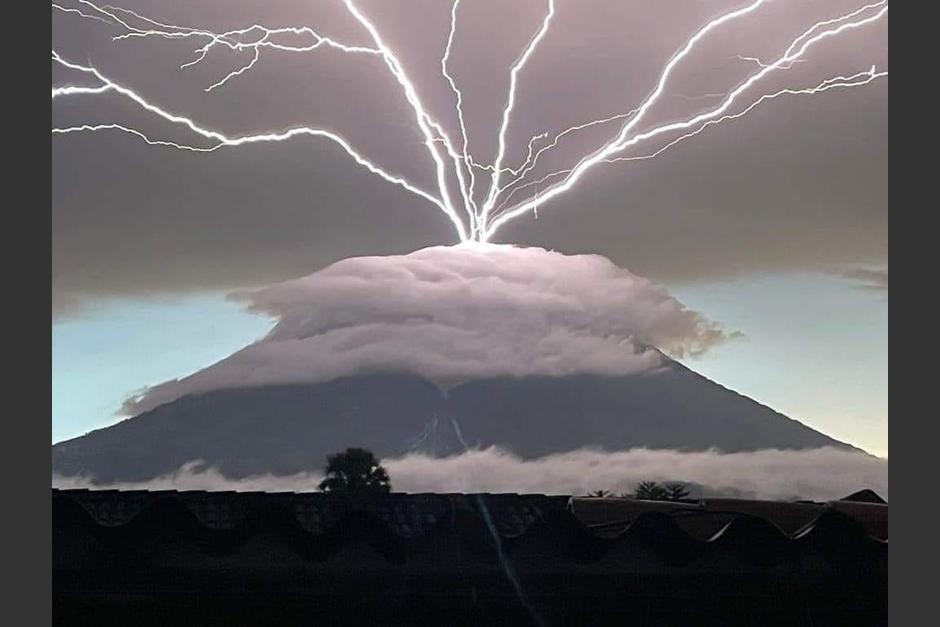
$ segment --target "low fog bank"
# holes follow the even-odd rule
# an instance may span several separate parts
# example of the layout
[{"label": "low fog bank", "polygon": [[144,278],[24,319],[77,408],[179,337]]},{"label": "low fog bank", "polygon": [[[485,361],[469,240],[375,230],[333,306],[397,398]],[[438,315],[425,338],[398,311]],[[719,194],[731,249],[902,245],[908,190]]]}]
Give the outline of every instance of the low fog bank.
[{"label": "low fog bank", "polygon": [[[639,481],[679,481],[691,484],[693,496],[728,496],[775,500],[810,499],[821,501],[838,499],[863,488],[869,488],[888,499],[888,461],[864,453],[827,447],[807,450],[767,450],[738,453],[702,452],[638,449],[616,452],[578,450],[525,461],[499,448],[491,447],[444,458],[415,454],[382,460],[391,477],[393,489],[399,492],[504,492],[583,495],[601,488],[615,493],[631,492]],[[53,475],[52,487],[63,488],[178,490],[291,491],[300,492],[315,491],[323,475],[310,473],[281,476],[266,474],[237,479],[228,478],[199,460],[185,464],[172,473],[145,482],[98,484],[89,476],[66,477]]]}]

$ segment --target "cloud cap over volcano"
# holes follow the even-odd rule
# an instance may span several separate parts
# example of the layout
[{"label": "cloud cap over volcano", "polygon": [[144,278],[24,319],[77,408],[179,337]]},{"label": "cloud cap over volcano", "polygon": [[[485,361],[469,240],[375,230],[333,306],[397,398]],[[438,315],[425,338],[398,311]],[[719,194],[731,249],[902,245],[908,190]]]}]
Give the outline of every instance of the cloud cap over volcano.
[{"label": "cloud cap over volcano", "polygon": [[124,404],[126,413],[137,413],[186,395],[218,389],[326,381],[343,376],[379,372],[410,372],[447,386],[468,380],[502,376],[562,376],[577,373],[620,375],[656,368],[663,360],[657,348],[673,356],[696,355],[727,339],[729,335],[698,312],[688,310],[667,291],[597,255],[567,255],[538,248],[471,244],[452,247],[429,247],[406,255],[347,258],[309,276],[259,289],[234,293],[233,297],[247,302],[250,310],[273,316],[278,321],[267,337],[188,377],[160,384]]}]

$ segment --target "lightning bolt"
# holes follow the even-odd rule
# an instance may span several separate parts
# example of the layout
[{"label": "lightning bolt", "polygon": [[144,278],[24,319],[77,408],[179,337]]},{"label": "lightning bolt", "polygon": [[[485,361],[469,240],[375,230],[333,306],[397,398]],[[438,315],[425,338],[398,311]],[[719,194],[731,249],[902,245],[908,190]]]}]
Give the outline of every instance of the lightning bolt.
[{"label": "lightning bolt", "polygon": [[[760,59],[761,58],[741,55],[734,55],[732,58],[753,63],[762,68],[766,68],[767,64]],[[790,69],[793,65],[805,62],[805,59],[794,59],[789,65],[781,65],[778,69],[784,70],[785,69]]]},{"label": "lightning bolt", "polygon": [[475,180],[473,159],[468,152],[468,134],[462,106],[463,97],[448,69],[448,63],[457,26],[457,11],[461,0],[455,0],[452,6],[450,27],[444,53],[441,59],[441,71],[453,91],[455,98],[455,104],[462,141],[462,156],[469,180],[467,188],[466,200],[472,209],[472,229],[476,229],[476,205],[474,201]]},{"label": "lightning bolt", "polygon": [[[218,33],[212,31],[156,21],[128,9],[96,5],[88,0],[76,0],[96,12],[96,16],[77,9],[65,8],[53,3],[53,7],[65,12],[76,13],[85,19],[92,19],[123,28],[126,32],[112,37],[114,41],[136,38],[155,38],[176,39],[203,38],[209,41],[195,50],[196,58],[180,66],[181,70],[199,64],[213,48],[220,45],[238,53],[248,51],[252,53],[251,61],[232,71],[214,83],[206,87],[205,91],[211,91],[253,67],[257,63],[262,48],[268,48],[289,52],[310,52],[324,46],[331,47],[348,53],[381,54],[379,49],[345,44],[320,34],[308,27],[294,27],[270,28],[257,24],[244,28]],[[286,34],[312,37],[313,43],[302,46],[277,43],[274,38]],[[137,28],[118,15],[118,11],[131,16],[154,27],[145,29]],[[253,42],[244,42],[239,39],[255,32],[261,36]]]},{"label": "lightning bolt", "polygon": [[[649,94],[634,109],[579,123],[555,133],[544,131],[529,138],[524,159],[517,166],[505,165],[512,116],[515,112],[520,77],[546,35],[556,13],[555,0],[546,0],[546,11],[535,33],[508,69],[508,85],[497,132],[497,150],[491,163],[480,163],[469,153],[470,135],[463,107],[464,96],[449,66],[455,42],[461,0],[454,0],[450,6],[449,25],[439,70],[453,95],[459,146],[418,95],[418,89],[372,20],[351,0],[340,3],[368,35],[371,45],[346,44],[306,26],[269,27],[257,24],[221,32],[155,20],[129,9],[96,4],[90,0],[74,0],[75,7],[53,2],[52,9],[73,18],[103,23],[120,31],[110,37],[115,41],[151,38],[196,42],[192,60],[179,65],[181,71],[201,63],[216,47],[244,57],[235,68],[203,88],[207,93],[218,89],[254,70],[266,49],[305,54],[325,47],[351,54],[380,59],[400,88],[434,169],[435,190],[424,189],[365,157],[338,132],[309,125],[283,130],[231,136],[212,129],[183,114],[163,108],[93,67],[70,61],[53,49],[52,61],[96,80],[97,85],[53,85],[52,100],[68,97],[113,94],[125,98],[161,120],[185,129],[195,137],[193,143],[152,138],[139,129],[117,123],[85,124],[51,129],[55,135],[89,132],[118,132],[130,135],[150,145],[202,153],[257,143],[286,141],[303,136],[325,138],[340,147],[357,165],[435,205],[450,220],[460,241],[488,242],[503,225],[574,189],[587,171],[599,165],[651,159],[716,125],[744,117],[756,107],[784,96],[801,96],[866,85],[888,74],[876,69],[828,78],[810,87],[790,87],[744,99],[768,74],[806,62],[805,53],[819,42],[879,20],[888,13],[887,0],[867,4],[842,15],[815,22],[791,41],[784,52],[772,61],[742,53],[730,57],[753,64],[755,70],[729,92],[689,96],[665,93],[675,69],[689,58],[700,43],[717,31],[756,11],[771,0],[758,0],[715,17],[696,30],[668,60]],[[568,136],[584,130],[616,123],[619,130],[591,153],[576,160],[573,166],[553,171],[529,181],[546,153],[560,150]],[[671,97],[692,101],[718,98],[717,104],[686,119],[657,125],[638,132],[656,104]],[[489,185],[479,207],[475,196],[477,170],[488,173]],[[622,154],[636,147],[649,148],[641,154]]]},{"label": "lightning bolt", "polygon": [[[570,190],[589,169],[600,163],[608,162],[611,156],[641,142],[666,133],[688,129],[700,123],[722,116],[736,100],[738,96],[771,72],[799,58],[812,46],[823,40],[849,30],[855,29],[875,21],[887,14],[888,8],[885,2],[876,4],[882,8],[872,15],[852,21],[846,21],[858,15],[859,11],[832,20],[816,23],[794,40],[783,55],[751,76],[729,93],[717,107],[686,120],[663,125],[631,136],[630,132],[661,95],[672,71],[676,66],[708,32],[723,24],[757,9],[767,0],[759,0],[746,7],[726,14],[710,22],[696,33],[671,59],[663,71],[655,89],[640,106],[636,114],[624,126],[618,136],[593,154],[583,159],[570,171],[562,182],[552,185],[549,189],[533,198],[507,210],[492,221],[483,237],[485,242],[505,223]],[[821,25],[838,24],[825,30]]]},{"label": "lightning bolt", "polygon": [[65,7],[56,3],[52,3],[51,5],[53,9],[66,13],[71,13],[79,15],[83,18],[99,21],[108,24],[108,21],[98,16],[86,14],[82,10],[72,7]]},{"label": "lightning bolt", "polygon": [[770,94],[765,94],[738,113],[725,115],[715,119],[708,120],[695,130],[679,136],[652,153],[640,156],[622,157],[607,160],[606,163],[613,163],[627,161],[646,160],[654,158],[680,142],[699,134],[709,127],[723,122],[740,118],[764,102],[786,95],[813,95],[836,88],[856,87],[866,85],[877,79],[888,75],[887,71],[877,72],[873,65],[870,70],[845,77],[841,76],[824,80],[814,87],[799,89],[787,88],[779,90]]},{"label": "lightning bolt", "polygon": [[[501,536],[484,498],[479,493],[474,496],[481,514],[493,540],[493,544],[497,553],[497,557],[505,573],[522,605],[528,612],[537,625],[544,626],[545,622],[530,601],[522,585],[521,581],[511,560],[505,552]],[[454,432],[466,452],[471,451],[462,433],[459,423],[455,417],[451,417],[451,421]]]},{"label": "lightning bolt", "polygon": [[[350,157],[371,172],[416,194],[433,203],[447,213],[447,209],[439,198],[410,183],[403,178],[389,173],[367,159],[358,152],[341,136],[328,130],[306,127],[299,127],[276,133],[266,133],[231,137],[219,132],[201,126],[190,118],[172,113],[148,101],[132,90],[113,81],[91,66],[85,66],[66,60],[53,49],[52,60],[67,68],[90,74],[100,81],[106,87],[128,98],[145,110],[169,122],[184,126],[197,135],[215,143],[206,149],[172,142],[152,140],[139,131],[118,124],[86,125],[52,129],[53,134],[63,134],[75,132],[105,130],[119,130],[144,139],[148,144],[166,146],[197,152],[210,152],[225,146],[237,146],[254,143],[284,141],[294,137],[303,135],[323,137],[331,140],[343,148]],[[458,218],[457,223],[462,227]]]},{"label": "lightning bolt", "polygon": [[[151,145],[167,146],[197,152],[208,152],[224,146],[237,146],[253,143],[285,140],[301,135],[317,136],[329,139],[339,145],[358,163],[373,173],[414,193],[431,202],[445,213],[453,224],[461,241],[468,239],[464,225],[454,210],[448,191],[444,164],[436,147],[437,138],[431,130],[429,123],[440,128],[425,112],[411,84],[394,55],[384,44],[374,27],[350,0],[344,0],[352,13],[367,29],[378,47],[369,50],[381,56],[397,80],[405,89],[406,97],[414,109],[428,149],[437,166],[439,196],[426,191],[409,182],[402,177],[392,174],[366,158],[352,147],[342,136],[329,130],[309,127],[300,127],[281,132],[230,137],[197,124],[190,118],[172,113],[149,102],[132,90],[107,78],[95,68],[70,62],[53,50],[52,59],[65,67],[93,75],[109,90],[113,90],[129,98],[146,110],[174,123],[183,125],[204,138],[214,140],[215,144],[207,149],[189,145],[151,139],[141,132],[118,124],[84,125],[53,129],[53,133],[60,134],[85,131],[116,130],[135,135]],[[208,36],[213,40],[197,52],[197,63],[213,43],[220,42],[236,50],[240,44],[226,40],[233,33],[243,33],[259,26],[223,34],[189,28],[175,37]],[[110,18],[136,36],[164,36],[174,38],[174,34],[163,31],[138,29],[116,15],[115,11],[95,5],[87,0],[78,1]],[[60,87],[53,90],[53,97],[77,93],[75,88],[69,89]],[[218,86],[249,68],[252,64],[225,77],[213,86]],[[147,19],[147,23],[165,28],[183,28],[175,25],[164,24]],[[300,32],[308,29],[278,29],[282,31]]]},{"label": "lightning bolt", "polygon": [[[449,191],[445,163],[437,148],[438,139],[445,145],[452,160],[457,164],[460,158],[453,149],[450,140],[439,124],[429,115],[421,101],[413,84],[407,76],[399,61],[392,51],[385,43],[377,29],[355,5],[352,0],[343,0],[348,10],[369,33],[377,47],[381,51],[386,64],[405,92],[406,98],[413,107],[418,125],[425,138],[425,143],[436,165],[436,173],[441,196],[446,212],[454,224],[459,225],[458,233],[462,242],[468,239],[466,229],[456,213]],[[461,169],[457,167],[457,174],[462,190],[466,189]],[[468,212],[472,211],[466,198],[466,193],[462,191],[465,199],[465,207]]]},{"label": "lightning bolt", "polygon": [[557,147],[560,140],[565,136],[580,130],[594,126],[600,125],[630,117],[638,112],[638,108],[627,112],[579,124],[568,128],[555,135],[552,141],[538,150],[532,158],[531,155],[531,141],[529,154],[531,158],[527,157],[522,167],[515,171],[510,172],[516,177],[505,185],[497,189],[497,194],[501,193],[519,181],[523,179],[528,172],[535,168],[539,157],[545,152]]},{"label": "lightning bolt", "polygon": [[[699,134],[711,126],[724,122],[742,117],[766,101],[775,99],[785,95],[814,95],[831,89],[855,87],[866,85],[877,79],[887,76],[889,72],[885,71],[878,72],[873,65],[869,70],[846,77],[840,76],[824,80],[814,87],[799,89],[787,88],[768,94],[763,95],[740,112],[733,114],[728,114],[715,119],[708,120],[695,130],[683,134],[651,153],[643,155],[620,157],[605,159],[603,163],[609,164],[632,161],[641,161],[655,158],[670,148],[683,141]],[[551,172],[536,180],[523,184],[509,192],[497,210],[505,206],[513,195],[518,191],[543,184],[549,180],[572,172],[573,168],[568,168]],[[533,207],[534,212],[538,207]]]},{"label": "lightning bolt", "polygon": [[68,85],[55,88],[52,88],[52,98],[55,99],[56,97],[80,94],[100,94],[112,89],[112,86],[106,84],[100,86],[94,87],[76,86]]},{"label": "lightning bolt", "polygon": [[[542,22],[541,26],[510,70],[510,80],[507,98],[503,111],[498,136],[498,150],[493,166],[490,188],[484,204],[480,221],[485,225],[489,213],[495,202],[498,191],[500,177],[502,172],[501,167],[506,148],[506,134],[509,124],[511,114],[515,104],[516,90],[519,74],[546,33],[555,11],[554,0],[548,0],[547,12]],[[484,233],[484,241],[487,239]]]}]

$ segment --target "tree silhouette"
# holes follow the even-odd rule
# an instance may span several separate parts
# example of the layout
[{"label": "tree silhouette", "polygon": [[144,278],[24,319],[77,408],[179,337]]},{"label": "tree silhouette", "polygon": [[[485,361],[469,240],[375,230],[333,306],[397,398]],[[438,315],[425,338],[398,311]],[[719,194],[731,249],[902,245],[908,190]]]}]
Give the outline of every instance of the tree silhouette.
[{"label": "tree silhouette", "polygon": [[685,488],[682,484],[676,483],[666,484],[665,489],[668,499],[676,501],[684,499],[689,496],[689,490]]},{"label": "tree silhouette", "polygon": [[599,489],[601,490],[596,490],[588,494],[589,497],[606,498],[612,496],[611,492],[607,490]]},{"label": "tree silhouette", "polygon": [[668,493],[665,488],[653,481],[643,481],[638,484],[634,493],[634,497],[638,499],[649,500],[668,500]]},{"label": "tree silhouette", "polygon": [[390,479],[386,470],[380,465],[379,461],[371,451],[360,448],[348,448],[343,452],[327,456],[326,476],[318,486],[323,492],[338,493],[360,492],[375,493],[387,493],[391,491]]},{"label": "tree silhouette", "polygon": [[688,489],[680,483],[671,483],[664,486],[654,481],[645,481],[638,484],[633,495],[634,498],[646,500],[674,501],[681,500],[688,497],[689,493]]}]

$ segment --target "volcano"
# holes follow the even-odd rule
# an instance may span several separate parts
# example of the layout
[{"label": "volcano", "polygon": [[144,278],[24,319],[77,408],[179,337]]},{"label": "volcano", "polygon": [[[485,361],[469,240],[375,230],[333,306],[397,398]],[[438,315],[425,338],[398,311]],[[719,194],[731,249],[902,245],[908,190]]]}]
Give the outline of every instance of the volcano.
[{"label": "volcano", "polygon": [[199,460],[231,477],[321,469],[328,454],[350,447],[367,447],[384,459],[416,452],[445,457],[471,448],[497,446],[527,459],[585,448],[613,451],[642,447],[655,449],[741,451],[849,446],[699,375],[676,359],[709,351],[734,336],[701,314],[686,308],[662,288],[595,255],[566,255],[537,248],[474,245],[430,248],[399,256],[351,258],[306,277],[234,295],[277,321],[267,336],[197,373],[158,385],[125,405],[130,419],[52,446],[53,472],[65,476],[84,475],[102,483],[148,480]]},{"label": "volcano", "polygon": [[62,475],[88,475],[101,482],[141,481],[173,472],[187,462],[198,459],[232,477],[269,473],[286,474],[322,468],[327,454],[353,446],[363,446],[386,458],[417,451],[442,456],[459,453],[467,447],[503,446],[527,459],[586,447],[617,451],[638,447],[735,452],[764,449],[805,449],[826,446],[849,447],[799,422],[717,384],[672,360],[656,371],[623,376],[573,375],[563,377],[495,378],[470,382],[445,391],[424,378],[408,375],[379,375],[346,377],[319,384],[300,384],[217,391],[183,397],[120,423],[53,446],[53,472]]}]

